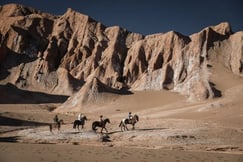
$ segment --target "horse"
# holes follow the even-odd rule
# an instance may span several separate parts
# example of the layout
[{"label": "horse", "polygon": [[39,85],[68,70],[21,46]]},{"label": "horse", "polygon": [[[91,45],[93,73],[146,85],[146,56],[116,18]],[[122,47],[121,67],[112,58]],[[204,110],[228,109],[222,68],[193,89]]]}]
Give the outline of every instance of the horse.
[{"label": "horse", "polygon": [[128,119],[126,118],[122,120],[121,121],[119,125],[120,128],[121,126],[121,131],[122,131],[125,130],[123,131],[128,130],[127,126],[125,125],[130,124],[134,127],[132,129],[134,130],[135,129],[135,125],[139,120],[139,116],[135,114],[132,118],[133,119]]},{"label": "horse", "polygon": [[53,128],[57,128],[58,130],[59,131],[60,131],[61,125],[62,124],[64,124],[64,121],[61,119],[55,123],[53,123],[49,124],[49,128],[51,133]]},{"label": "horse", "polygon": [[84,116],[79,120],[75,120],[73,123],[73,128],[76,130],[77,127],[78,131],[80,131],[79,126],[81,125],[82,126],[81,129],[85,128],[84,127],[85,121],[88,119],[86,118],[88,117]]},{"label": "horse", "polygon": [[104,128],[106,131],[107,133],[108,131],[105,126],[106,126],[107,123],[110,123],[110,121],[107,117],[103,122],[99,121],[95,121],[92,123],[92,127],[93,131],[97,132],[95,131],[97,130],[96,127],[101,127],[101,134]]}]

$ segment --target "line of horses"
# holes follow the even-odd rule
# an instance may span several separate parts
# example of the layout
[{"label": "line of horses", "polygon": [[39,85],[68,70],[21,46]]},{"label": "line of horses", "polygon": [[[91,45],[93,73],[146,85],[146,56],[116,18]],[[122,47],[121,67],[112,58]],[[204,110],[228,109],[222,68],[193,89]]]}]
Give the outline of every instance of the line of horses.
[{"label": "line of horses", "polygon": [[[135,125],[139,120],[139,116],[135,114],[131,119],[126,118],[122,119],[119,125],[119,126],[121,129],[121,131],[127,131],[129,130],[127,126],[127,124],[131,124],[132,125],[132,129],[135,129]],[[92,130],[96,132],[97,131],[97,127],[100,127],[101,129],[101,133],[103,133],[103,129],[108,133],[106,126],[107,123],[111,123],[108,117],[102,121],[94,121],[92,124]],[[80,127],[79,129],[80,125],[82,130],[83,129],[86,121],[88,120],[86,116],[84,116],[80,119],[82,120],[75,120],[73,123],[73,127],[77,132],[77,130],[80,131]],[[59,132],[60,131],[61,125],[64,124],[64,121],[61,119],[57,121],[59,122],[49,124],[50,132],[52,132],[53,128],[57,128]]]}]

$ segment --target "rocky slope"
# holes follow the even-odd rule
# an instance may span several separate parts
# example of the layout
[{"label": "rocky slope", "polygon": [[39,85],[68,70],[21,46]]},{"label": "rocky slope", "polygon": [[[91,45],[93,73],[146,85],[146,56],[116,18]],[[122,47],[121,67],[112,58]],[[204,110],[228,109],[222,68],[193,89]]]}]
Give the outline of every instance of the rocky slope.
[{"label": "rocky slope", "polygon": [[211,70],[215,63],[221,64],[233,73],[242,77],[243,71],[243,32],[232,32],[230,25],[226,23],[208,27],[197,33],[190,36],[186,36],[174,31],[145,36],[140,34],[131,32],[117,26],[107,27],[87,16],[69,9],[62,16],[56,16],[41,12],[31,8],[15,4],[9,4],[0,7],[0,82],[2,85],[10,83],[21,89],[56,94],[73,96],[65,104],[73,108],[83,104],[91,98],[94,99],[101,93],[96,89],[103,89],[102,92],[125,93],[129,90],[170,90],[186,95],[192,100],[202,100],[215,97],[220,97],[222,94],[215,84],[210,79]]}]

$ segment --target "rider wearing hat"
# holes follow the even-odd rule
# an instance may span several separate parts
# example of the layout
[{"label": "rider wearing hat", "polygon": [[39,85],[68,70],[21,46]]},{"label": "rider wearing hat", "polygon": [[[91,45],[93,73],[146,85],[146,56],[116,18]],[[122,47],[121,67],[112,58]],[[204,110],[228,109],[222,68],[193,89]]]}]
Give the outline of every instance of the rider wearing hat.
[{"label": "rider wearing hat", "polygon": [[100,121],[103,125],[104,122],[103,117],[103,115],[100,115]]},{"label": "rider wearing hat", "polygon": [[128,117],[129,121],[131,121],[132,117],[133,117],[131,112],[129,112]]},{"label": "rider wearing hat", "polygon": [[78,119],[79,120],[81,121],[82,117],[83,119],[83,115],[84,114],[80,113],[79,112]]}]

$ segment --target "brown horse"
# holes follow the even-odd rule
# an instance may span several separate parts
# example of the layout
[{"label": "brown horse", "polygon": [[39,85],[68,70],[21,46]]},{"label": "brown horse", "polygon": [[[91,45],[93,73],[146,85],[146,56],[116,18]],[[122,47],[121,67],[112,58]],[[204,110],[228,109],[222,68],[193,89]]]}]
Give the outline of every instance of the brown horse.
[{"label": "brown horse", "polygon": [[51,133],[53,128],[57,128],[58,130],[59,131],[60,131],[61,125],[62,124],[64,124],[64,122],[61,118],[58,122],[49,124],[50,131]]},{"label": "brown horse", "polygon": [[101,134],[104,128],[106,131],[107,133],[108,131],[105,126],[106,126],[107,123],[110,123],[110,121],[107,117],[103,122],[99,121],[95,121],[92,123],[92,127],[93,131],[97,132],[95,131],[97,130],[96,127],[101,127]]},{"label": "brown horse", "polygon": [[134,127],[131,129],[135,129],[135,125],[139,120],[139,116],[135,114],[132,118],[133,119],[128,119],[126,118],[122,120],[121,121],[119,125],[120,128],[121,126],[121,131],[122,131],[125,130],[123,131],[128,130],[127,125],[128,124],[130,124]]}]

